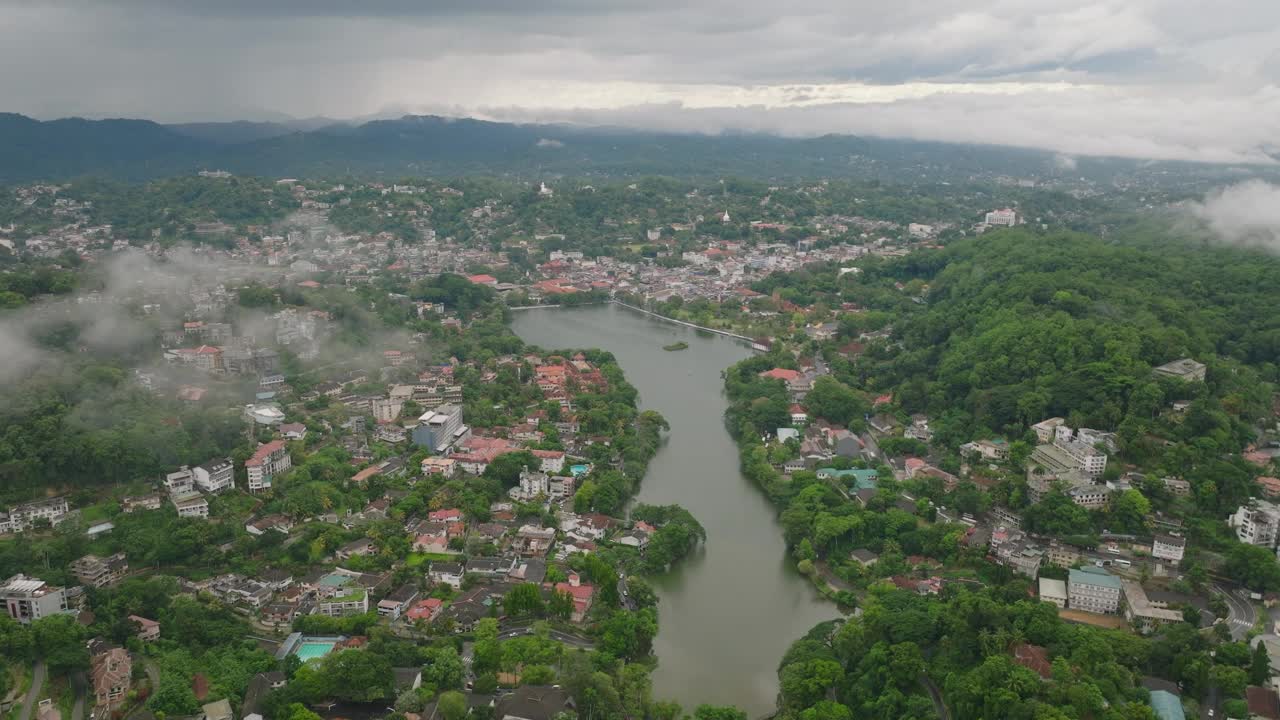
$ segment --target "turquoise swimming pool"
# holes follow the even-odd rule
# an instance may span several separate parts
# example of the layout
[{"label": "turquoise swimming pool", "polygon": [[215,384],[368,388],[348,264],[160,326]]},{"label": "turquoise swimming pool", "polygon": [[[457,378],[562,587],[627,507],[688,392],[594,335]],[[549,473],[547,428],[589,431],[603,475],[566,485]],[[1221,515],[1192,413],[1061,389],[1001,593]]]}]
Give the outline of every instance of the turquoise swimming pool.
[{"label": "turquoise swimming pool", "polygon": [[336,642],[328,641],[303,641],[294,652],[297,657],[304,662],[315,659],[321,658],[328,654],[336,644]]},{"label": "turquoise swimming pool", "polygon": [[575,477],[588,473],[590,470],[590,466],[585,464],[572,465],[570,469],[572,475]]}]

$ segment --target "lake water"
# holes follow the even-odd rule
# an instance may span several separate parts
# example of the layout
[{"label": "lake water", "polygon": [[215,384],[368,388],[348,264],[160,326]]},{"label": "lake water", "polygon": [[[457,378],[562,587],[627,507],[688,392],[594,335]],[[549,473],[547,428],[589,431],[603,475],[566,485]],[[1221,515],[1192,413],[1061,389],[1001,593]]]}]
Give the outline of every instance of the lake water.
[{"label": "lake water", "polygon": [[[641,408],[657,410],[671,423],[669,437],[651,463],[637,497],[650,504],[679,504],[691,511],[707,530],[706,547],[675,571],[653,581],[659,595],[660,631],[654,646],[660,663],[654,675],[654,697],[679,701],[689,713],[698,703],[731,704],[744,709],[752,720],[773,712],[778,686],[775,669],[787,647],[817,623],[840,616],[835,606],[819,596],[789,561],[775,510],[761,491],[739,472],[737,451],[721,420],[728,401],[723,396],[721,371],[752,352],[737,341],[662,321],[613,304],[566,309],[550,308],[515,312],[512,327],[524,341],[549,349],[598,347],[612,353],[640,394]],[[664,351],[662,347],[680,341],[690,344],[686,351]]]}]

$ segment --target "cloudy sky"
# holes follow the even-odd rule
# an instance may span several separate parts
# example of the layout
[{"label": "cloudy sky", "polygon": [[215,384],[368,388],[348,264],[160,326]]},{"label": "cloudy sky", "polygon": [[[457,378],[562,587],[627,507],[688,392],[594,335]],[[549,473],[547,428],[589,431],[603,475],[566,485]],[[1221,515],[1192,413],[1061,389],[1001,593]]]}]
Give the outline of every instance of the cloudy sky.
[{"label": "cloudy sky", "polygon": [[546,0],[0,0],[0,109],[46,118],[71,115],[147,117],[163,121],[324,116],[340,119],[431,112],[521,121],[572,121],[713,132],[729,128],[809,135],[833,132],[1044,147],[1065,153],[1260,163],[1280,146],[1280,1],[1268,0]]}]

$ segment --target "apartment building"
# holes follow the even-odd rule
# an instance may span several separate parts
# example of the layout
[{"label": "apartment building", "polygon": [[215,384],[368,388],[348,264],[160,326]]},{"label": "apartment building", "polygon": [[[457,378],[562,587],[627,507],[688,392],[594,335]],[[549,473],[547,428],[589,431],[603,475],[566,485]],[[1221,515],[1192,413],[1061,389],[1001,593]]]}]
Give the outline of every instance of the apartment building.
[{"label": "apartment building", "polygon": [[1228,523],[1235,530],[1239,540],[1247,544],[1273,548],[1277,546],[1277,538],[1280,533],[1280,506],[1265,500],[1251,499],[1247,504],[1242,506],[1229,518]]},{"label": "apartment building", "polygon": [[1115,614],[1119,612],[1122,589],[1121,581],[1102,568],[1086,567],[1082,569],[1069,569],[1068,588],[1068,605],[1072,609],[1101,614]]},{"label": "apartment building", "polygon": [[68,603],[65,589],[48,585],[42,580],[19,574],[11,577],[0,586],[0,602],[11,618],[23,624],[59,613],[71,612]]},{"label": "apartment building", "polygon": [[293,462],[283,440],[275,440],[259,446],[252,456],[245,463],[248,479],[248,488],[251,493],[269,492],[272,488],[273,480],[275,476],[288,470]]},{"label": "apartment building", "polygon": [[216,494],[232,488],[234,481],[234,464],[230,457],[210,460],[194,468],[192,472],[194,483],[201,490],[208,493]]},{"label": "apartment building", "polygon": [[81,584],[97,588],[101,588],[113,584],[128,573],[128,563],[124,553],[117,553],[105,558],[90,554],[80,558],[72,563],[69,568]]}]

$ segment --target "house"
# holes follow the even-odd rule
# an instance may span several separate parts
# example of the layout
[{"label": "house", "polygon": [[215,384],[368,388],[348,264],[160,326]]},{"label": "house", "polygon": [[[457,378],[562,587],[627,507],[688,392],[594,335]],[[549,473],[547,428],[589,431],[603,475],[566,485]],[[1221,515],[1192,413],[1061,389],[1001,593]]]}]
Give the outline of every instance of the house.
[{"label": "house", "polygon": [[135,635],[138,639],[144,642],[151,642],[159,639],[161,632],[161,625],[156,621],[135,615],[130,615],[129,618],[138,629]]},{"label": "house", "polygon": [[346,560],[356,556],[365,556],[374,554],[377,550],[373,541],[367,538],[361,538],[345,544],[336,550],[335,555],[338,559]]},{"label": "house", "polygon": [[293,521],[287,517],[281,514],[272,514],[250,521],[244,525],[246,532],[256,536],[260,536],[271,530],[288,535],[294,526]]},{"label": "house", "polygon": [[1186,538],[1175,535],[1158,533],[1154,536],[1151,554],[1154,558],[1167,561],[1172,565],[1177,566],[1183,559],[1186,546]]},{"label": "house", "polygon": [[275,475],[288,471],[292,465],[292,460],[283,440],[273,440],[258,447],[253,454],[245,463],[248,479],[248,488],[251,493],[270,492]]},{"label": "house", "polygon": [[552,686],[543,686],[523,685],[511,692],[503,695],[498,699],[492,716],[497,720],[552,720],[562,714],[571,711],[573,704],[569,692],[558,685]]},{"label": "house", "polygon": [[419,591],[414,585],[405,584],[382,600],[377,605],[377,612],[379,616],[389,617],[393,622],[409,609],[419,596]]},{"label": "house", "polygon": [[455,522],[463,520],[462,510],[455,508],[430,511],[428,515],[429,520],[435,522]]},{"label": "house", "polygon": [[138,510],[159,510],[162,504],[162,498],[160,494],[155,493],[138,496],[127,496],[121,499],[121,508],[124,513],[131,513]]},{"label": "house", "polygon": [[459,469],[459,463],[457,459],[431,456],[422,460],[421,465],[421,470],[423,475],[439,474],[446,478],[451,478],[455,477]]},{"label": "house", "polygon": [[235,720],[230,703],[228,699],[222,699],[202,706],[201,711],[202,720]]},{"label": "house", "polygon": [[428,623],[434,621],[443,608],[443,601],[438,598],[427,598],[420,600],[405,612],[403,616],[408,622],[415,622],[420,620]]},{"label": "house", "polygon": [[515,559],[510,557],[482,557],[468,559],[466,566],[466,574],[489,578],[499,578],[507,575],[515,566]]},{"label": "house", "polygon": [[304,440],[308,431],[304,423],[285,423],[278,426],[280,434],[285,440]]},{"label": "house", "polygon": [[1246,690],[1246,702],[1251,718],[1265,718],[1269,720],[1280,720],[1280,698],[1275,689],[1250,685]]},{"label": "house", "polygon": [[1177,685],[1168,681],[1155,678],[1144,678],[1141,685],[1149,691],[1149,704],[1158,720],[1185,720],[1185,715],[1180,698],[1181,692]]},{"label": "house", "polygon": [[434,583],[449,585],[455,589],[460,589],[464,575],[464,569],[461,563],[441,562],[432,562],[427,575],[428,580]]},{"label": "house", "polygon": [[589,584],[583,584],[578,573],[571,573],[567,581],[555,584],[555,592],[569,595],[573,599],[574,607],[570,618],[572,622],[583,622],[592,604],[594,596],[594,587]]},{"label": "house", "polygon": [[1153,372],[1158,376],[1175,378],[1187,382],[1205,382],[1207,366],[1190,358],[1182,358],[1154,368]]},{"label": "house", "polygon": [[789,411],[791,419],[792,425],[802,425],[808,421],[808,416],[806,411],[800,404],[792,404]]},{"label": "house", "polygon": [[91,646],[91,663],[90,676],[92,681],[94,697],[94,714],[99,717],[106,717],[114,710],[122,706],[131,688],[132,664],[128,651],[118,647],[108,647],[92,648],[100,641],[95,641]]},{"label": "house", "polygon": [[96,588],[100,588],[113,584],[128,573],[129,566],[124,553],[118,553],[105,558],[90,554],[80,558],[72,563],[69,568],[81,584]]},{"label": "house", "polygon": [[1040,577],[1038,581],[1039,583],[1039,596],[1042,601],[1051,603],[1060,608],[1065,608],[1068,601],[1068,592],[1066,582],[1062,580]]},{"label": "house", "polygon": [[852,551],[851,556],[852,560],[865,567],[869,567],[875,564],[878,560],[878,554],[869,550],[860,548]]},{"label": "house", "polygon": [[1052,665],[1048,657],[1048,651],[1044,647],[1023,642],[1013,646],[1012,651],[1014,662],[1021,666],[1031,670],[1039,675],[1043,681],[1052,677]]},{"label": "house", "polygon": [[1071,609],[1102,614],[1115,614],[1119,612],[1122,586],[1120,580],[1101,568],[1093,567],[1086,567],[1082,569],[1069,569],[1068,590],[1068,605]]}]

